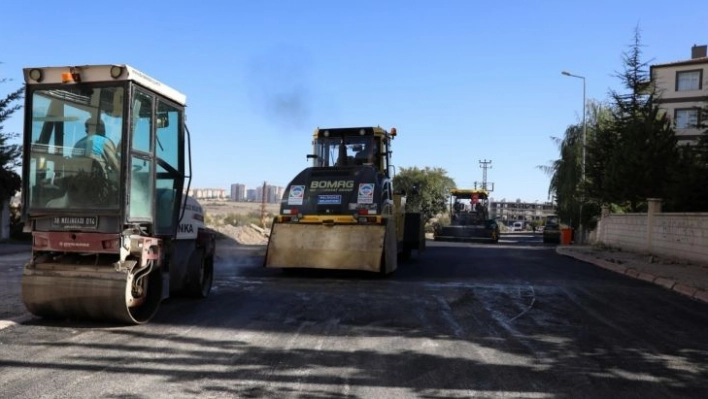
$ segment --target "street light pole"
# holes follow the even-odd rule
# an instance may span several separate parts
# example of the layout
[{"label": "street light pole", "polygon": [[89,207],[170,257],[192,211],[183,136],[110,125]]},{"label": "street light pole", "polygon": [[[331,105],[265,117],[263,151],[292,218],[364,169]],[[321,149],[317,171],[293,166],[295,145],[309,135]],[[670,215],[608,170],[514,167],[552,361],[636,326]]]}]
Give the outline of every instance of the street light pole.
[{"label": "street light pole", "polygon": [[579,208],[580,217],[579,222],[579,227],[581,240],[581,244],[584,240],[584,234],[582,224],[582,211],[584,199],[585,181],[586,176],[585,172],[586,158],[586,138],[587,134],[586,113],[586,80],[584,76],[572,74],[566,71],[562,71],[563,75],[580,79],[582,79],[583,85],[583,108],[582,123],[583,127],[582,142],[582,156],[581,169],[582,195]]}]

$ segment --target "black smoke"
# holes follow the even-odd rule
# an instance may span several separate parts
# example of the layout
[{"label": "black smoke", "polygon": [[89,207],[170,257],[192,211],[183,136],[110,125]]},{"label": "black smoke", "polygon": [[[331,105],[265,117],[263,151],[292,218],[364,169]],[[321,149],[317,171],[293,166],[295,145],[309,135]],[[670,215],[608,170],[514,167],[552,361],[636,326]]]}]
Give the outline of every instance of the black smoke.
[{"label": "black smoke", "polygon": [[246,79],[246,85],[251,103],[255,110],[269,121],[283,128],[300,130],[309,127],[310,118],[312,110],[312,84],[310,73],[312,61],[305,50],[294,46],[279,45],[253,57],[249,62]]}]

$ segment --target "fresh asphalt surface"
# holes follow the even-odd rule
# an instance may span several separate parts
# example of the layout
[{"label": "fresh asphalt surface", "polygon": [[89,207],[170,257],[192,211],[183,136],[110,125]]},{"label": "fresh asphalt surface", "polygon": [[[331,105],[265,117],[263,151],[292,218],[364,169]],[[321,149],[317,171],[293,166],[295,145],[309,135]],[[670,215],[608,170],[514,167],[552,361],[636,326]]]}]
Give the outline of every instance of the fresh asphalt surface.
[{"label": "fresh asphalt surface", "polygon": [[[120,326],[27,318],[19,323],[7,323],[0,333],[0,398],[9,398],[335,398],[589,398],[708,397],[708,306],[656,286],[555,254],[554,247],[541,244],[540,235],[503,235],[500,244],[428,242],[428,249],[388,277],[329,271],[284,272],[261,268],[263,247],[238,247],[221,240],[214,289],[207,300],[169,299],[150,323],[138,326]],[[18,256],[0,257],[0,276],[7,285],[19,282]],[[15,318],[24,312],[16,290],[2,296],[5,320]]]}]

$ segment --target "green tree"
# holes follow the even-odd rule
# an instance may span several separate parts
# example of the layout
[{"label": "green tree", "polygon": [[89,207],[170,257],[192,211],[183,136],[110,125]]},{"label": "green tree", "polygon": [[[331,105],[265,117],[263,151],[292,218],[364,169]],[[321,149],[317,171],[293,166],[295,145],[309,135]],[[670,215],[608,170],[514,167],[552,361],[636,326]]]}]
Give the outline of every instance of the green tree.
[{"label": "green tree", "polygon": [[454,180],[446,174],[448,172],[441,168],[434,168],[426,167],[422,169],[415,167],[410,168],[401,168],[398,174],[394,177],[393,182],[395,190],[402,190],[406,192],[406,206],[410,209],[419,209],[422,215],[423,221],[426,223],[432,218],[444,212],[447,208],[447,201],[450,189],[456,187]]},{"label": "green tree", "polygon": [[679,159],[675,170],[674,183],[671,197],[665,199],[663,208],[667,211],[672,212],[708,212],[708,203],[705,198],[708,198],[708,164],[706,161],[705,150],[699,147],[706,144],[700,144],[696,145],[685,145],[679,147]]},{"label": "green tree", "polygon": [[666,210],[677,212],[708,212],[708,177],[708,101],[700,108],[697,128],[702,131],[695,145],[683,145],[679,147],[679,158],[678,167],[675,172],[674,185],[672,197],[664,201]]},{"label": "green tree", "polygon": [[553,161],[548,165],[544,165],[537,167],[550,176],[549,189],[549,196],[554,196],[556,200],[556,212],[563,221],[577,226],[580,200],[579,191],[581,176],[582,148],[582,139],[583,129],[582,125],[576,124],[568,127],[565,132],[563,138],[557,137],[551,137],[558,147],[560,155],[559,159]]},{"label": "green tree", "polygon": [[613,128],[613,112],[609,106],[594,101],[589,104],[588,119],[588,134],[586,148],[586,183],[583,189],[586,200],[593,203],[600,204],[615,202],[615,198],[608,186],[612,171],[609,166],[614,155],[618,138],[617,132]]},{"label": "green tree", "polygon": [[[633,42],[623,56],[624,70],[615,75],[622,81],[623,91],[610,91],[611,102],[607,105],[589,102],[587,118],[585,184],[580,185],[582,146],[581,125],[576,124],[568,127],[563,138],[552,138],[559,146],[560,158],[541,168],[551,177],[549,193],[557,198],[558,213],[565,221],[572,220],[575,227],[579,208],[579,201],[583,203],[583,225],[591,227],[595,217],[599,215],[601,205],[608,205],[613,209],[633,212],[645,210],[647,198],[663,198],[667,210],[699,211],[708,207],[704,200],[708,195],[708,134],[704,134],[696,147],[679,147],[671,120],[659,106],[660,96],[649,76],[648,63],[643,61],[640,30],[636,27]],[[704,108],[702,121],[708,121],[708,105]]]},{"label": "green tree", "polygon": [[603,188],[608,194],[605,200],[615,202],[625,202],[629,211],[635,212],[644,209],[647,198],[661,198],[666,199],[671,197],[675,174],[679,157],[676,136],[671,122],[658,103],[659,96],[649,75],[647,62],[642,60],[642,50],[640,30],[636,27],[633,42],[628,51],[623,54],[624,70],[616,75],[622,82],[626,92],[611,91],[613,119],[610,129],[610,135],[615,141],[615,145],[607,155],[605,168],[608,173],[604,174]]},{"label": "green tree", "polygon": [[[21,187],[21,178],[13,169],[19,166],[21,162],[21,146],[17,144],[11,144],[11,141],[19,136],[18,133],[4,132],[4,123],[15,112],[21,108],[19,101],[22,99],[23,87],[10,93],[5,97],[0,99],[0,207],[9,198],[15,194]],[[7,79],[0,79],[0,83],[6,83]]]}]

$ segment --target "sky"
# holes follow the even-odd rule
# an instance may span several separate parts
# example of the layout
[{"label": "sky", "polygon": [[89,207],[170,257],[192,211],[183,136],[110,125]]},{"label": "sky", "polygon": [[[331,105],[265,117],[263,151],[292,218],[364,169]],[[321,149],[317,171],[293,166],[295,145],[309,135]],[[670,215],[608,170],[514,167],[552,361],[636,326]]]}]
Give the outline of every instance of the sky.
[{"label": "sky", "polygon": [[[270,0],[254,1],[124,0],[119,3],[77,0],[66,3],[38,0],[30,2],[10,1],[0,6],[0,78],[11,80],[0,85],[0,98],[23,84],[22,68],[94,64],[128,64],[187,95],[187,124],[192,136],[193,187],[227,189],[235,182],[254,188],[264,183],[283,187],[308,164],[313,129],[320,127],[376,126],[399,131],[393,143],[392,163],[398,168],[442,167],[461,189],[482,181],[481,161],[492,161],[487,177],[494,200],[547,202],[549,178],[539,167],[559,158],[558,148],[551,137],[562,137],[567,126],[582,121],[583,80],[562,75],[563,70],[585,77],[587,100],[607,101],[609,90],[625,91],[615,74],[623,69],[622,56],[633,42],[635,28],[640,30],[644,61],[654,64],[689,59],[692,45],[708,44],[705,22],[708,3],[692,0],[656,1],[652,0],[540,1],[513,0],[502,2],[466,0],[427,1],[407,0],[370,1]],[[4,123],[4,132],[22,132],[21,111]]]}]

